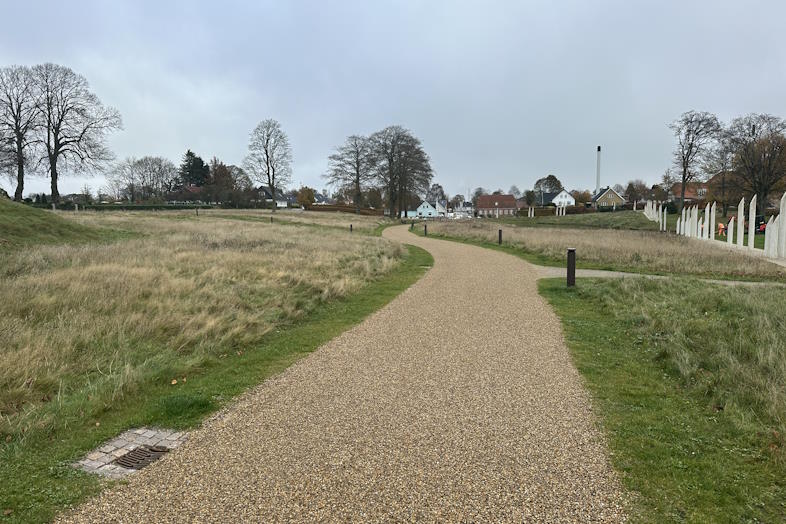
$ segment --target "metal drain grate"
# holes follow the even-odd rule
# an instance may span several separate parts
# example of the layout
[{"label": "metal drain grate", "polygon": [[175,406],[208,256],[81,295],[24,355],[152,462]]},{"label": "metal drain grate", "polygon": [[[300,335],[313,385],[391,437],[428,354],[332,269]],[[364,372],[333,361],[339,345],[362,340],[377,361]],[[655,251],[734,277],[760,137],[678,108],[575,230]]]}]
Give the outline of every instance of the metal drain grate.
[{"label": "metal drain grate", "polygon": [[138,470],[161,458],[169,449],[162,446],[140,446],[117,458],[112,463],[127,469],[131,469]]}]

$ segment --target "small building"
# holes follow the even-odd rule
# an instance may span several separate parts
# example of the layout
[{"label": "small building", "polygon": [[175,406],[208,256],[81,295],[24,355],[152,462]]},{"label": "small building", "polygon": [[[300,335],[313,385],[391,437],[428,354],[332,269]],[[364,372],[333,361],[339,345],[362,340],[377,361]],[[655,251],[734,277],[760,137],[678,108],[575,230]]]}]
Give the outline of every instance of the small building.
[{"label": "small building", "polygon": [[612,188],[608,187],[602,188],[592,197],[592,205],[596,208],[608,208],[621,207],[625,202],[624,198]]},{"label": "small building", "polygon": [[418,206],[416,212],[419,218],[432,218],[445,217],[447,214],[447,206],[445,201],[436,201],[432,202],[424,201]]},{"label": "small building", "polygon": [[[685,185],[685,193],[684,197],[686,203],[696,203],[705,199],[708,191],[708,183],[691,182]],[[668,201],[673,202],[680,200],[682,191],[682,183],[674,183],[668,191]]]},{"label": "small building", "polygon": [[548,195],[548,200],[544,205],[553,205],[559,207],[575,206],[575,199],[569,192],[564,189],[560,191],[555,193],[544,193],[544,200],[546,195]]},{"label": "small building", "polygon": [[476,206],[478,216],[490,217],[511,216],[516,215],[517,211],[517,204],[515,196],[509,195],[482,195],[478,196]]}]

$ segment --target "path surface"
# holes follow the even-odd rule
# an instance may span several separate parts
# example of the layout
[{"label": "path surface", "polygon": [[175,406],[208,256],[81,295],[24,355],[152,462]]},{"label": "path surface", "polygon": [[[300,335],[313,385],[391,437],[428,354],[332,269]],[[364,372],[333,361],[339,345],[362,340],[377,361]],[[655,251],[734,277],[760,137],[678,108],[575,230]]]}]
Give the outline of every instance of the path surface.
[{"label": "path surface", "polygon": [[156,522],[161,521],[467,521],[618,522],[624,519],[624,496],[610,464],[604,440],[596,425],[589,399],[564,345],[559,320],[536,291],[537,268],[511,255],[464,244],[417,237],[402,227],[387,228],[384,236],[423,247],[434,255],[435,267],[390,304],[273,379],[267,380],[193,434],[186,444],[118,486],[63,517],[64,521]]}]

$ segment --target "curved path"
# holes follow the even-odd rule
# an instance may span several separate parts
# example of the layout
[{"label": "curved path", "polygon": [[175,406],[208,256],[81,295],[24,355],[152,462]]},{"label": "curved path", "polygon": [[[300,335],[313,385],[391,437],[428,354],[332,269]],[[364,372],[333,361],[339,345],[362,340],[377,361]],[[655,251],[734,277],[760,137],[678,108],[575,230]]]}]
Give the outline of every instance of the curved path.
[{"label": "curved path", "polygon": [[132,478],[62,517],[64,521],[156,522],[161,521],[469,521],[618,522],[624,519],[624,495],[609,462],[604,439],[597,428],[590,401],[566,349],[557,317],[536,291],[537,268],[513,256],[460,243],[415,237],[403,226],[386,229],[384,236],[426,248],[435,257],[435,265],[422,279],[382,309],[276,377],[261,384],[192,434],[186,444]]}]

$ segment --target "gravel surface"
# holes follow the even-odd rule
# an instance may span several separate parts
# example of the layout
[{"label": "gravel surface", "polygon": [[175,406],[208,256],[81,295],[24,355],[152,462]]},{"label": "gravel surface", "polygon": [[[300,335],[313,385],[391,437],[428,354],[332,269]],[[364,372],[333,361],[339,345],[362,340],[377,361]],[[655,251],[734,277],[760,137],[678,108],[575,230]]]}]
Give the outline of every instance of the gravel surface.
[{"label": "gravel surface", "polygon": [[190,435],[188,442],[130,479],[61,517],[62,522],[259,521],[370,521],[617,522],[625,520],[625,496],[610,465],[604,438],[598,429],[589,398],[565,347],[558,318],[536,291],[538,269],[513,256],[460,243],[415,237],[404,226],[386,229],[384,236],[420,246],[434,254],[435,266],[422,279],[388,305],[281,374],[256,387]]}]

